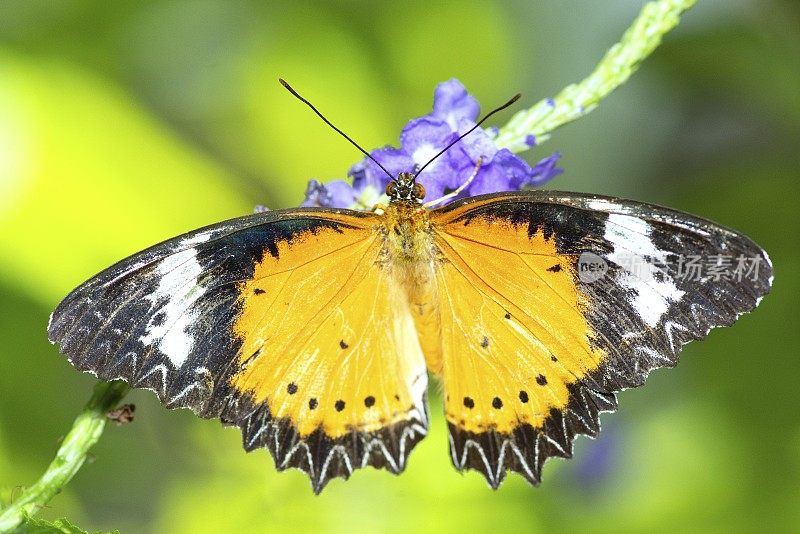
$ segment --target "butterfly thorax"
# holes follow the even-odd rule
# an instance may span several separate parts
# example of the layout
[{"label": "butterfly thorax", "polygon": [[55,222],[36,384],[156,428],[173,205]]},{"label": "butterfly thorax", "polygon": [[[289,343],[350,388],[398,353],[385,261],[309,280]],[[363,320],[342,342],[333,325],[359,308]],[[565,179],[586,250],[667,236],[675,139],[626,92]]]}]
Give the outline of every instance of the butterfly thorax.
[{"label": "butterfly thorax", "polygon": [[427,263],[431,261],[431,255],[433,244],[430,227],[430,222],[427,209],[412,201],[398,201],[388,204],[384,214],[384,224],[386,231],[386,246],[393,262],[413,264],[420,262]]}]

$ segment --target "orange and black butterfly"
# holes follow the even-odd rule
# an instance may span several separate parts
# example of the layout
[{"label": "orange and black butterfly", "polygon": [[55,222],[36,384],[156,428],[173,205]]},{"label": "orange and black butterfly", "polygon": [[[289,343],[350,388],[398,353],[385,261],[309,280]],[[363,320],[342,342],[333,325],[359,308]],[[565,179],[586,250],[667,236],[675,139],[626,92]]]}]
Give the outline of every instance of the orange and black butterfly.
[{"label": "orange and black butterfly", "polygon": [[[571,456],[574,436],[599,432],[598,413],[616,409],[615,391],[642,385],[651,369],[675,366],[681,346],[753,309],[770,288],[773,272],[767,254],[747,237],[700,218],[656,206],[608,197],[545,191],[503,193],[465,199],[431,211],[420,204],[412,176],[402,174],[390,184],[392,196],[383,213],[317,208],[286,209],[251,215],[216,224],[161,243],[116,264],[75,289],[53,313],[48,334],[75,367],[106,380],[122,378],[135,387],[153,389],[168,408],[189,407],[201,416],[241,427],[245,449],[269,448],[279,470],[295,467],[307,472],[317,493],[332,477],[345,477],[366,465],[401,472],[414,445],[426,435],[428,426],[428,373],[442,382],[452,461],[457,469],[478,469],[495,488],[510,469],[538,485],[546,458]],[[681,258],[735,258],[728,275],[680,273]]]},{"label": "orange and black butterfly", "polygon": [[600,412],[616,410],[616,391],[642,385],[651,369],[675,366],[681,346],[755,308],[770,288],[773,270],[766,253],[747,237],[700,218],[661,207],[616,198],[546,191],[509,192],[466,198],[436,209],[421,203],[425,193],[416,180],[416,174],[401,173],[387,185],[388,204],[373,212],[325,208],[302,208],[263,212],[222,222],[158,244],[103,271],[70,293],[53,312],[48,334],[75,367],[105,380],[124,379],[135,387],[152,389],[168,408],[184,407],[241,428],[245,450],[268,447],[279,470],[294,467],[307,472],[317,493],[332,479],[369,465],[399,473],[428,428],[428,375],[442,382],[452,464],[459,470],[477,469],[495,489],[511,469],[537,485],[547,457],[571,457],[575,435],[597,435]]}]

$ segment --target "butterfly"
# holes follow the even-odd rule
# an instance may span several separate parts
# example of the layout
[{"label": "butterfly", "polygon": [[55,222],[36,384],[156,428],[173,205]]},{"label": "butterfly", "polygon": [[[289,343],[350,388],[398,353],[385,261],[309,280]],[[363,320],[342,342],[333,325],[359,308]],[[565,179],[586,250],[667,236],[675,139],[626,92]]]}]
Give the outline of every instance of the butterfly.
[{"label": "butterfly", "polygon": [[459,470],[476,469],[497,489],[509,470],[538,485],[546,458],[572,456],[574,437],[599,433],[599,414],[617,409],[616,391],[642,385],[652,369],[675,366],[682,344],[705,337],[712,327],[730,325],[743,313],[754,309],[771,287],[772,267],[766,252],[747,237],[709,221],[655,205],[595,195],[549,191],[506,192],[462,199],[436,209],[420,203],[425,194],[413,175],[401,172],[388,186],[389,204],[373,212],[323,208],[296,208],[253,214],[212,225],[163,242],[117,263],[73,290],[52,313],[48,334],[75,367],[105,380],[124,379],[135,387],[153,390],[165,406],[190,408],[199,415],[241,428],[245,450],[268,447],[278,469],[297,468],[307,473],[317,493],[331,480],[367,466],[402,472],[413,448],[427,434],[429,375],[441,382],[452,464]]}]

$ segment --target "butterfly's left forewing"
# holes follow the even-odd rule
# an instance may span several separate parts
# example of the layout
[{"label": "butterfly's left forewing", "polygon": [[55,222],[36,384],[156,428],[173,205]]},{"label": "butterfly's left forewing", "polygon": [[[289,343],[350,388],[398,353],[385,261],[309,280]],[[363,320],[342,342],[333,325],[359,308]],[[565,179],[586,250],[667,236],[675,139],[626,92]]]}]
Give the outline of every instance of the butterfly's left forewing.
[{"label": "butterfly's left forewing", "polygon": [[[441,259],[437,277],[442,313],[442,370],[452,458],[457,469],[477,468],[495,488],[509,469],[520,473],[533,483],[539,483],[543,463],[549,456],[571,457],[573,438],[578,434],[595,435],[599,430],[598,413],[616,409],[615,391],[641,385],[653,368],[675,366],[682,343],[704,337],[713,326],[729,325],[741,314],[754,308],[771,286],[772,268],[766,253],[746,237],[702,219],[660,207],[616,199],[568,193],[538,191],[475,197],[432,212],[431,218]],[[699,262],[703,268],[688,272],[688,267]]]},{"label": "butterfly's left forewing", "polygon": [[315,491],[320,491],[331,477],[348,477],[354,469],[370,465],[400,472],[413,446],[425,435],[427,428],[425,365],[403,297],[381,262],[382,244],[374,215],[361,212],[311,209],[272,212],[232,220],[167,241],[115,265],[77,288],[58,306],[51,319],[49,334],[76,367],[106,380],[122,378],[135,387],[152,388],[167,407],[188,407],[204,417],[220,417],[224,422],[241,426],[245,448],[268,447],[279,469],[298,467],[310,475]]}]

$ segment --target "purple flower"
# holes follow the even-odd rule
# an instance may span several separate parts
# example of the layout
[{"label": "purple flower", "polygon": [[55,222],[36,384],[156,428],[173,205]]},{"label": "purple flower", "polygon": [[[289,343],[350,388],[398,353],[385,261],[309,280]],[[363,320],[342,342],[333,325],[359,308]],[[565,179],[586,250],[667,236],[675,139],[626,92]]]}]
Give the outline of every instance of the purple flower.
[{"label": "purple flower", "polygon": [[343,180],[334,180],[325,185],[314,179],[309,181],[306,191],[304,200],[301,204],[302,207],[349,207],[356,203],[357,199],[357,193],[355,188]]},{"label": "purple flower", "polygon": [[434,97],[433,111],[430,115],[436,119],[443,120],[449,124],[452,130],[457,130],[461,119],[477,120],[480,110],[479,104],[475,98],[470,95],[459,81],[453,78],[445,82],[440,83],[435,90]]},{"label": "purple flower", "polygon": [[564,169],[556,166],[560,157],[560,152],[556,152],[551,155],[541,160],[531,169],[531,173],[528,180],[523,185],[526,187],[536,187],[542,185],[553,178],[563,173]]},{"label": "purple flower", "polygon": [[[380,200],[389,181],[400,172],[415,172],[461,135],[474,126],[480,110],[477,100],[470,95],[458,80],[452,79],[437,85],[434,96],[433,110],[430,114],[409,121],[400,134],[400,149],[388,146],[374,150],[370,154],[393,176],[389,176],[374,161],[366,158],[352,166],[348,174],[352,180],[352,185],[340,180],[323,185],[315,180],[309,182],[303,206],[352,207],[369,209]],[[417,180],[426,188],[426,201],[437,199],[464,184],[475,171],[480,158],[481,164],[476,176],[467,189],[461,193],[460,197],[539,186],[562,172],[556,165],[560,155],[556,152],[533,167],[507,149],[500,149],[494,144],[497,128],[484,129],[478,128],[424,168]]]}]

